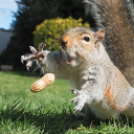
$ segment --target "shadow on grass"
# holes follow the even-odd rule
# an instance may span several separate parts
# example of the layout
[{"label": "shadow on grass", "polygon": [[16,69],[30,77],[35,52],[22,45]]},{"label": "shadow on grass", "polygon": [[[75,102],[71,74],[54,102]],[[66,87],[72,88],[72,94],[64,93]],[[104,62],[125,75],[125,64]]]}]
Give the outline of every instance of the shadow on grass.
[{"label": "shadow on grass", "polygon": [[[33,110],[29,110],[31,111],[21,108],[16,108],[16,106],[20,103],[16,104],[11,108],[8,108],[0,113],[0,123],[1,121],[5,122],[8,120],[12,120],[13,123],[18,122],[24,125],[24,123],[28,123],[36,128],[39,128],[41,132],[45,133],[54,134],[65,134],[68,130],[72,129],[75,130],[79,132],[79,129],[81,125],[87,128],[91,127],[94,128],[101,126],[101,123],[105,123],[105,125],[112,124],[114,124],[115,122],[119,123],[117,122],[121,123],[122,127],[126,124],[126,122],[127,118],[125,116],[123,119],[119,120],[101,120],[97,119],[91,114],[85,118],[79,115],[75,115],[71,110],[69,111],[68,111],[65,109],[63,109],[62,113],[57,113],[53,111],[51,111],[45,112],[45,108],[40,107],[40,108]],[[128,120],[127,123],[130,127],[133,126],[133,122],[132,122]]]},{"label": "shadow on grass", "polygon": [[13,123],[18,122],[22,124],[23,124],[28,121],[29,125],[33,125],[36,129],[37,126],[39,128],[41,132],[45,133],[54,134],[61,134],[66,132],[70,129],[76,129],[80,127],[82,125],[88,127],[92,124],[93,125],[97,126],[100,125],[100,120],[98,120],[93,117],[83,118],[85,117],[80,116],[76,116],[76,115],[71,112],[73,111],[68,112],[64,109],[62,113],[57,113],[52,111],[44,112],[44,107],[43,109],[41,108],[31,111],[28,111],[18,108],[16,110],[14,105],[12,108],[2,111],[1,110],[0,117],[0,123],[1,121],[5,122],[8,120],[12,120]]}]

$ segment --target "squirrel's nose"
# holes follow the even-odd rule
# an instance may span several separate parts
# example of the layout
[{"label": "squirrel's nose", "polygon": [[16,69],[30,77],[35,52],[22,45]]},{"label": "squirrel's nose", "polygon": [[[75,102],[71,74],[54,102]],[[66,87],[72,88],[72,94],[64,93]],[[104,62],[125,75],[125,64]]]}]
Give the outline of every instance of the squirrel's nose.
[{"label": "squirrel's nose", "polygon": [[67,40],[66,42],[62,41],[61,40],[61,44],[62,48],[65,48],[67,44]]}]

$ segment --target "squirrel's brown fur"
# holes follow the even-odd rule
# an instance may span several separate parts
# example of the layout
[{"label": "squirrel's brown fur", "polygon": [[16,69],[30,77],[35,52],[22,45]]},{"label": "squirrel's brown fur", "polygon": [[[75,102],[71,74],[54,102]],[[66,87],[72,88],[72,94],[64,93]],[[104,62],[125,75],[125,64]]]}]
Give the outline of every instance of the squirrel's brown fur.
[{"label": "squirrel's brown fur", "polygon": [[[128,12],[132,9],[126,10],[133,4],[129,2],[129,0],[89,0],[85,2],[88,4],[93,4],[90,6],[96,6],[96,12],[99,8],[99,11],[94,14],[100,14],[101,16],[101,22],[103,26],[103,28],[105,28],[106,33],[105,46],[108,53],[111,59],[118,68],[120,69],[127,79],[131,84],[134,83],[134,78],[133,80],[134,72],[134,35],[132,23],[131,24],[132,20],[129,18],[131,17],[129,13],[131,12]],[[89,10],[89,7],[87,7],[87,10]],[[131,5],[128,5],[128,1],[129,3]],[[95,20],[98,21],[98,19]]]}]

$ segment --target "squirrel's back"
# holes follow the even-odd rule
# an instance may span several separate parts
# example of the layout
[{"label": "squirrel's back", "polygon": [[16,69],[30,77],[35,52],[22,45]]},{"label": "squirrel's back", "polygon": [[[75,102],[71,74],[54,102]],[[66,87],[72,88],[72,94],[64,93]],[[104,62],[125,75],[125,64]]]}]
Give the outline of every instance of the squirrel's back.
[{"label": "squirrel's back", "polygon": [[133,77],[134,75],[134,30],[133,32],[134,26],[134,19],[133,11],[134,13],[134,8],[132,0],[85,0],[86,6],[86,11],[87,13],[91,13],[96,22],[97,29],[102,28],[104,28],[106,32],[105,45],[107,52],[108,52],[111,59],[114,63],[122,72],[130,83],[132,84],[134,81]]}]

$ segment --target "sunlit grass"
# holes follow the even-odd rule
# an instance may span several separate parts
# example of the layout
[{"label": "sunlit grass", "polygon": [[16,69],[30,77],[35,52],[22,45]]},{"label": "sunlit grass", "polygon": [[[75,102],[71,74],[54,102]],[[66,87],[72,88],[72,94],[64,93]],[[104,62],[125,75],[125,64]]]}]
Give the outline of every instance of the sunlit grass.
[{"label": "sunlit grass", "polygon": [[77,115],[73,113],[73,104],[70,103],[71,99],[74,97],[69,90],[71,89],[67,81],[62,80],[58,80],[52,85],[48,87],[42,91],[38,93],[32,93],[30,90],[30,85],[40,77],[31,76],[31,73],[17,72],[0,72],[0,133],[5,134],[31,134],[33,133],[38,134],[42,133],[51,134],[134,134],[134,127],[132,119],[123,118],[119,120],[114,120],[102,121],[95,118],[91,115],[85,118],[81,116]]}]

